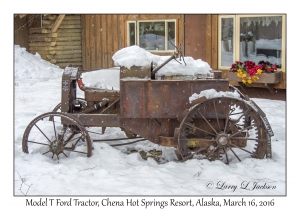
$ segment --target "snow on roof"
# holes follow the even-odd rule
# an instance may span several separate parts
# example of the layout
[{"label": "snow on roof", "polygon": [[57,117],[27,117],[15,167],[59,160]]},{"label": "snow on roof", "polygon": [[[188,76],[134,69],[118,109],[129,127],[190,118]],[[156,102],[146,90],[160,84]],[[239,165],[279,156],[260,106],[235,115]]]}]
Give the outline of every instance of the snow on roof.
[{"label": "snow on roof", "polygon": [[[123,66],[127,68],[131,68],[133,66],[150,66],[152,61],[155,66],[159,66],[166,60],[171,56],[161,56],[155,55],[138,46],[134,45],[134,46],[127,47],[120,50],[115,53],[112,58],[115,66]],[[157,72],[157,76],[162,76],[183,75],[187,75],[208,74],[212,70],[208,63],[199,59],[196,60],[191,57],[184,57],[185,64],[181,58],[181,64],[174,60],[171,61],[163,67]]]}]

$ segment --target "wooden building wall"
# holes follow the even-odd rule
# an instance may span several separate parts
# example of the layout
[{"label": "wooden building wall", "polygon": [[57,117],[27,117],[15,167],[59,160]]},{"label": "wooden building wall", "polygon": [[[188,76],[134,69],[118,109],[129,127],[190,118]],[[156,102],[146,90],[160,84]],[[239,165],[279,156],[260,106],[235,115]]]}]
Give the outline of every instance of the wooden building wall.
[{"label": "wooden building wall", "polygon": [[[37,52],[46,60],[63,68],[70,63],[85,70],[93,70],[103,68],[114,67],[112,56],[119,50],[127,45],[126,21],[147,20],[154,20],[177,19],[177,35],[178,39],[176,44],[180,43],[183,52],[185,56],[191,56],[195,59],[201,59],[209,63],[215,69],[217,65],[217,15],[199,14],[184,15],[178,14],[127,14],[87,14],[81,15],[66,15],[55,33],[51,33],[51,29],[57,19],[58,15],[47,15],[42,18],[42,27],[37,27],[37,25],[31,26],[28,33],[28,51],[34,54]],[[160,55],[169,55],[172,53],[156,53]]]},{"label": "wooden building wall", "polygon": [[112,57],[115,52],[124,47],[124,42],[123,15],[114,15],[91,14],[87,15],[82,15],[82,48],[83,70],[94,70],[96,69],[114,67]]},{"label": "wooden building wall", "polygon": [[182,44],[184,49],[184,21],[183,15],[169,15],[171,14],[163,15],[164,14],[156,15],[145,15],[147,14],[139,15],[133,15],[105,14],[88,14],[86,15],[82,15],[82,49],[83,69],[88,70],[93,70],[103,68],[109,68],[114,66],[112,58],[115,52],[127,46],[126,40],[126,21],[144,20],[177,19],[178,34],[179,40],[178,42]]},{"label": "wooden building wall", "polygon": [[70,64],[77,67],[82,68],[82,56],[81,33],[81,15],[65,15],[59,25],[57,30],[53,33],[52,29],[59,15],[44,15],[42,22],[42,27],[29,28],[29,39],[28,37],[29,46],[28,51],[34,55],[37,51],[41,56],[42,58],[62,68],[64,68]]},{"label": "wooden building wall", "polygon": [[14,44],[16,45],[20,45],[20,46],[25,48],[28,49],[28,38],[29,28],[32,27],[39,27],[40,25],[40,15],[32,14],[14,14]]},{"label": "wooden building wall", "polygon": [[184,16],[184,20],[185,26],[184,30],[185,36],[185,56],[190,56],[196,59],[200,59],[207,62],[211,67],[213,69],[217,69],[218,65],[218,55],[217,57],[218,49],[217,41],[218,37],[217,29],[218,27],[218,16],[209,14],[189,14]]}]

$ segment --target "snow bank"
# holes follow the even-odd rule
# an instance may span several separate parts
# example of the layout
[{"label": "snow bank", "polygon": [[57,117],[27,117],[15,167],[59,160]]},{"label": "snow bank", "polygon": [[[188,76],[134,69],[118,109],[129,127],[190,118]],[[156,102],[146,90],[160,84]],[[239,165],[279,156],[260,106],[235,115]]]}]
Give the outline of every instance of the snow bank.
[{"label": "snow bank", "polygon": [[15,50],[14,65],[14,71],[15,79],[36,79],[45,80],[52,79],[61,78],[61,77],[63,70],[57,66],[47,61],[43,60],[39,54],[37,53],[34,55],[26,51],[26,48],[22,48],[18,45],[15,45],[14,50]]},{"label": "snow bank", "polygon": [[[115,53],[112,58],[115,66],[123,66],[127,68],[134,66],[150,66],[152,61],[154,65],[159,66],[171,56],[161,56],[155,55],[149,52],[144,49],[135,45],[133,46],[127,47],[120,50]],[[203,61],[200,59],[195,60],[191,57],[184,57],[185,63],[181,60],[181,64],[174,60],[171,61],[163,67],[157,72],[157,76],[162,76],[183,75],[189,75],[206,74],[210,73],[211,68],[208,63]]]}]

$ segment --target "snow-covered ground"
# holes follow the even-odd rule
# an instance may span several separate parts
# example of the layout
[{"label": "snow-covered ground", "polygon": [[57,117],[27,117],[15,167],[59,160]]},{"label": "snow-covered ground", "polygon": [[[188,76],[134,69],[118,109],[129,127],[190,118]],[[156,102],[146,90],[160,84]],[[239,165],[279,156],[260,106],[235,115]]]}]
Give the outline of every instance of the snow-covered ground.
[{"label": "snow-covered ground", "polygon": [[[105,198],[112,196],[190,196],[196,203],[198,198],[205,196],[255,196],[259,195],[268,196],[286,195],[286,102],[284,101],[252,98],[261,108],[265,112],[275,134],[272,138],[273,159],[254,159],[250,158],[227,165],[219,161],[212,161],[195,159],[184,162],[177,161],[173,148],[162,147],[147,141],[125,146],[113,147],[106,143],[93,143],[94,149],[91,157],[87,158],[80,155],[68,158],[63,157],[59,160],[49,158],[39,153],[26,154],[22,152],[22,139],[24,131],[31,120],[44,113],[51,111],[60,102],[61,94],[61,81],[62,69],[41,59],[38,54],[34,55],[30,54],[23,48],[15,45],[14,58],[14,139],[14,195],[19,196],[108,196],[103,198],[93,199],[101,201]],[[88,86],[101,86],[119,88],[119,67],[108,70],[95,71],[83,74],[83,81]],[[141,151],[148,152],[152,150],[162,151],[162,155],[159,163],[152,158],[145,160],[139,155]],[[108,128],[101,138],[120,138],[125,136],[120,128]],[[83,97],[83,92],[79,90],[78,97]],[[164,200],[164,197],[159,197],[155,201]],[[189,200],[189,197],[185,197],[178,200]],[[149,202],[155,198],[146,197]],[[140,207],[143,201],[140,199]],[[126,201],[125,197],[120,199]],[[129,152],[134,150],[139,152]],[[257,188],[253,188],[256,184]]]},{"label": "snow-covered ground", "polygon": [[[41,59],[39,55],[32,55],[19,46],[15,46],[15,125],[14,155],[15,165],[15,182],[14,191],[15,195],[57,195],[197,195],[286,195],[286,138],[285,101],[258,99],[253,99],[262,109],[266,114],[275,134],[272,138],[273,159],[246,159],[241,162],[226,165],[219,161],[210,162],[206,160],[193,159],[182,163],[177,161],[173,149],[160,146],[148,141],[120,147],[111,147],[105,143],[95,143],[92,157],[88,158],[80,156],[69,158],[62,158],[58,161],[50,159],[40,154],[23,154],[22,149],[22,138],[24,131],[31,120],[39,115],[50,111],[60,102],[61,92],[61,79],[62,69]],[[118,88],[118,82],[119,71],[117,67],[110,70],[102,70],[83,74],[83,79],[88,86],[99,82],[107,86]],[[154,159],[143,160],[138,152],[132,153],[127,152],[133,150],[146,151],[155,150],[162,151],[162,163],[158,164]],[[275,189],[264,189],[246,190],[239,187],[244,182],[266,184],[276,186]],[[102,137],[116,138],[125,137],[124,133],[118,128],[107,128],[106,132]],[[205,186],[208,182],[212,182],[216,185],[224,182],[228,185],[237,185],[237,189],[209,189]],[[83,92],[79,91],[78,95],[82,98]],[[25,184],[32,185],[28,190]],[[20,190],[22,178],[24,183]]]}]

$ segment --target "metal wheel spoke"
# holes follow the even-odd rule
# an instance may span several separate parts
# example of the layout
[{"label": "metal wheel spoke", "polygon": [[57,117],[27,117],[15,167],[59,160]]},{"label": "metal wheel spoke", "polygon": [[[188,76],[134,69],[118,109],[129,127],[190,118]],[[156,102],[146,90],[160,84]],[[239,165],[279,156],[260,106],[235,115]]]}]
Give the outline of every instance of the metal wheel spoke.
[{"label": "metal wheel spoke", "polygon": [[210,159],[212,155],[216,150],[217,149],[219,148],[219,144],[217,147],[215,147],[213,151],[209,154],[208,159]]},{"label": "metal wheel spoke", "polygon": [[43,143],[32,141],[28,141],[28,142],[42,145],[49,146],[49,144]]},{"label": "metal wheel spoke", "polygon": [[231,151],[240,162],[241,162],[241,160],[230,146],[229,147],[229,148]]},{"label": "metal wheel spoke", "polygon": [[243,112],[238,112],[236,113],[231,113],[231,116],[243,114]]},{"label": "metal wheel spoke", "polygon": [[[79,141],[84,135],[83,134],[81,135],[80,136],[73,139],[67,140],[69,141],[66,141],[64,145],[66,145],[68,143],[72,142],[76,140],[76,143],[75,144],[76,146]],[[71,137],[72,138],[73,138],[75,134]]]},{"label": "metal wheel spoke", "polygon": [[223,149],[223,150],[225,154],[227,163],[226,163],[228,166],[229,162],[227,152],[224,146]]},{"label": "metal wheel spoke", "polygon": [[201,153],[200,152],[205,150],[205,149],[209,148],[210,145],[208,145],[208,146],[200,148],[200,149],[195,152],[195,154]]},{"label": "metal wheel spoke", "polygon": [[267,139],[260,139],[254,138],[240,137],[235,137],[231,138],[230,136],[230,139],[235,140],[246,140],[261,141],[267,141]]},{"label": "metal wheel spoke", "polygon": [[224,131],[229,131],[239,122],[241,118],[247,114],[248,114],[249,110],[250,112],[250,107],[247,111],[240,116],[239,117],[238,119],[233,121],[233,124],[228,128],[229,129]]},{"label": "metal wheel spoke", "polygon": [[69,157],[63,152],[62,153],[66,156],[64,157]]},{"label": "metal wheel spoke", "polygon": [[196,154],[197,154],[206,149],[211,145],[207,145],[209,146],[203,147],[201,148],[196,151],[197,152],[192,153],[183,159],[186,160],[191,158]]},{"label": "metal wheel spoke", "polygon": [[212,139],[208,139],[200,138],[202,139],[198,138],[181,138],[180,141],[204,141],[215,142],[217,141]]},{"label": "metal wheel spoke", "polygon": [[67,128],[64,124],[61,134],[58,135],[60,138],[57,140],[62,141],[63,140],[66,133]]},{"label": "metal wheel spoke", "polygon": [[230,109],[226,116],[226,119],[224,129],[224,133],[227,129],[227,128],[229,120],[229,116],[231,115],[234,110]]},{"label": "metal wheel spoke", "polygon": [[254,127],[254,125],[249,125],[251,126],[248,126],[240,130],[239,130],[231,135],[229,136],[232,137],[238,134],[243,134],[241,132],[245,131]]},{"label": "metal wheel spoke", "polygon": [[198,112],[201,116],[207,123],[212,129],[215,133],[217,136],[218,133],[211,124],[199,111],[200,110],[197,110]]},{"label": "metal wheel spoke", "polygon": [[215,102],[215,100],[213,100],[213,104],[216,116],[218,126],[219,130],[220,132],[221,130],[221,129],[218,116],[216,107]]},{"label": "metal wheel spoke", "polygon": [[252,152],[249,151],[236,145],[232,143],[229,144],[244,151],[259,158],[259,156],[258,156]]},{"label": "metal wheel spoke", "polygon": [[49,142],[50,144],[51,142],[51,141],[44,133],[35,123],[34,126],[38,128],[38,129],[44,136]]},{"label": "metal wheel spoke", "polygon": [[[73,131],[72,133],[64,142],[65,145],[71,141],[76,140],[76,139],[71,140],[75,135],[75,134]],[[62,137],[61,141],[63,139]],[[78,137],[79,138],[82,136]]]},{"label": "metal wheel spoke", "polygon": [[[75,141],[76,139],[76,141],[75,144],[72,144],[72,147],[64,147],[64,149],[70,151],[74,151],[74,150],[76,146],[80,140],[80,139],[82,136],[81,134],[81,136],[74,139],[68,142],[70,142]],[[65,143],[64,146],[66,145]]]},{"label": "metal wheel spoke", "polygon": [[214,136],[216,135],[205,130],[199,128],[189,123],[184,122],[184,124],[196,129],[209,134]]},{"label": "metal wheel spoke", "polygon": [[50,150],[46,152],[41,155],[44,155],[50,152]]},{"label": "metal wheel spoke", "polygon": [[53,126],[55,137],[56,140],[57,138],[56,127],[54,121],[54,117],[52,120]]}]

